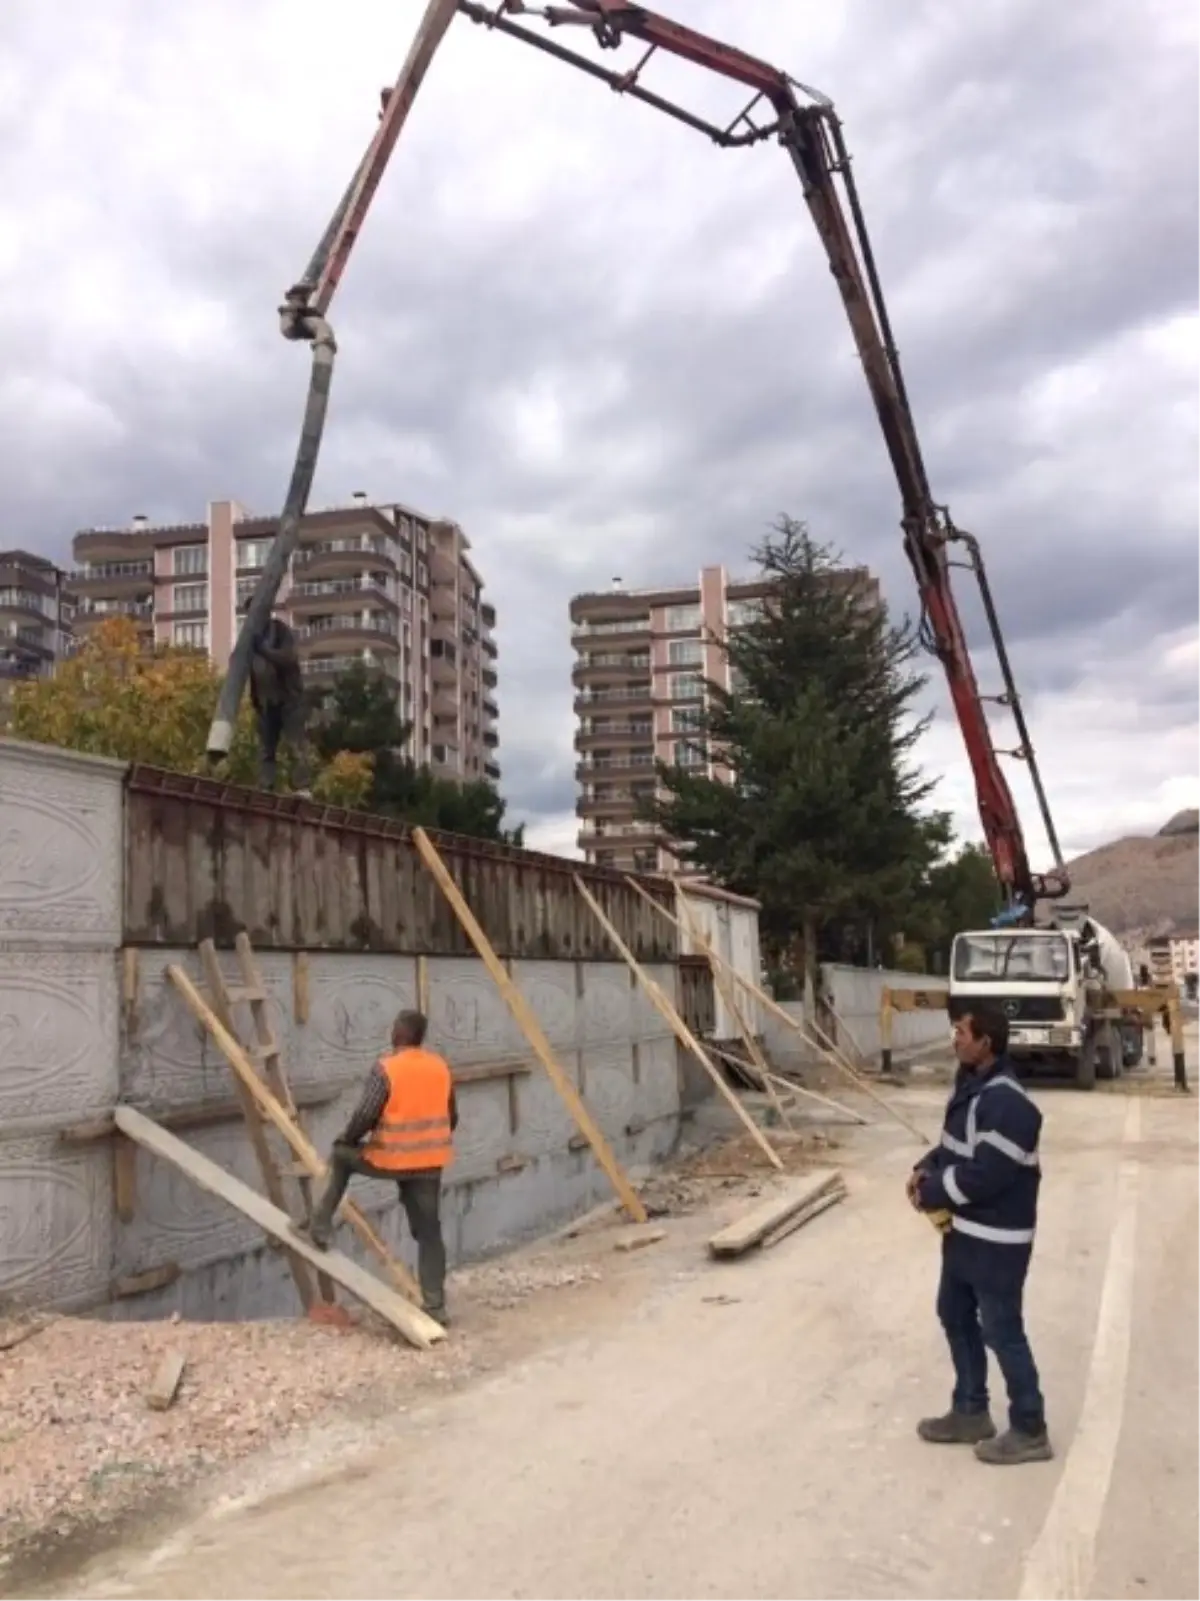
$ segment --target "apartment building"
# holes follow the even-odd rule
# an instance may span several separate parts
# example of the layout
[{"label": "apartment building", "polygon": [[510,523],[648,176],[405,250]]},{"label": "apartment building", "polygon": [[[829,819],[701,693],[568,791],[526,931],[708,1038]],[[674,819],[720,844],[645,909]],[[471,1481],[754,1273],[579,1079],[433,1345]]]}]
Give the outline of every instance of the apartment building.
[{"label": "apartment building", "polygon": [[73,644],[74,601],[67,587],[67,574],[45,558],[22,550],[0,551],[0,684],[49,675],[56,661],[69,654]]},{"label": "apartment building", "polygon": [[[349,505],[309,513],[278,598],[279,611],[296,632],[304,677],[319,691],[353,663],[364,662],[393,683],[399,711],[412,728],[411,756],[446,777],[498,780],[495,611],[483,598],[483,582],[469,555],[470,541],[457,524],[428,517],[397,502],[375,503],[359,493]],[[75,625],[80,632],[111,615],[131,616],[149,643],[204,649],[223,667],[236,639],[240,610],[256,588],[277,528],[277,519],[252,516],[233,500],[211,502],[206,522],[158,527],[137,516],[127,529],[86,529],[75,535],[72,586],[79,599]]]},{"label": "apartment building", "polygon": [[[570,603],[574,665],[579,832],[578,845],[589,862],[633,871],[672,871],[677,863],[654,826],[638,818],[639,804],[656,793],[655,761],[693,768],[722,780],[733,776],[694,738],[709,682],[736,691],[723,644],[730,630],[753,620],[772,586],[764,579],[734,580],[721,565],[702,568],[696,583],[678,587],[630,590],[617,578],[609,590],[578,595]],[[878,582],[862,568],[847,570],[846,579],[862,587],[865,604],[880,604]]]}]

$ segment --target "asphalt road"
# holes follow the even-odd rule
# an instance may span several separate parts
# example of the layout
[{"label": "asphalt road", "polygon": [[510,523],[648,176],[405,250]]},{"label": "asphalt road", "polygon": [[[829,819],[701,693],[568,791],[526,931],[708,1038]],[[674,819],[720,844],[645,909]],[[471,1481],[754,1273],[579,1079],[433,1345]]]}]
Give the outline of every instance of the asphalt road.
[{"label": "asphalt road", "polygon": [[[898,1196],[913,1147],[878,1127],[857,1139],[845,1166],[851,1199],[766,1254],[734,1265],[706,1265],[696,1235],[665,1241],[632,1308],[624,1299],[577,1337],[400,1419],[391,1442],[311,1484],[303,1479],[219,1512],[203,1511],[151,1546],[100,1560],[71,1595],[182,1597],[1197,1597],[1197,1123],[1194,1101],[1099,1091],[1093,1095],[1045,1091],[1043,1219],[1029,1294],[1030,1326],[1048,1400],[1056,1461],[1017,1469],[986,1468],[961,1450],[924,1447],[912,1432],[916,1417],[947,1403],[948,1365],[932,1310],[937,1244]],[[904,1105],[936,1125],[939,1095],[911,1090]]]}]

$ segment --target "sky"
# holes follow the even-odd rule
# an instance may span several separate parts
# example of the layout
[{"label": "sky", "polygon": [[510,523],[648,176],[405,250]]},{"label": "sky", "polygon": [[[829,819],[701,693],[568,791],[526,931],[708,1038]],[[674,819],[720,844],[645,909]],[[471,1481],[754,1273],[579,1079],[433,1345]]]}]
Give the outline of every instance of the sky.
[{"label": "sky", "polygon": [[[877,575],[897,616],[915,608],[912,577],[900,551],[898,495],[844,316],[790,162],[776,144],[730,152],[554,61],[458,17],[433,63],[332,309],[339,365],[312,506],[395,498],[462,524],[498,615],[501,788],[532,845],[569,852],[575,837],[569,599],[578,590],[689,581],[708,562],[749,573],[751,549],[783,511]],[[1170,0],[1104,0],[1046,7],[1029,0],[738,0],[674,0],[673,16],[772,61],[832,97],[843,120],[935,493],[982,543],[1057,823],[1068,855],[1160,823],[1197,799],[1197,28],[1194,9]],[[308,352],[279,338],[275,308],[301,272],[374,127],[381,88],[396,77],[423,8],[418,0],[209,0],[189,7],[150,0],[6,0],[0,10],[0,268],[6,355],[0,370],[0,541],[65,559],[79,526],[200,519],[207,501],[231,496],[259,514],[281,507],[307,379]],[[930,681],[933,724],[919,754],[965,839],[980,836],[964,749],[938,684]],[[693,67],[655,60],[644,81],[718,121],[730,121],[747,96]],[[966,586],[962,600],[984,690],[999,687]],[[1012,777],[1037,866],[1046,849],[1024,774]],[[639,52],[599,53],[584,30],[553,36],[619,68]]]}]

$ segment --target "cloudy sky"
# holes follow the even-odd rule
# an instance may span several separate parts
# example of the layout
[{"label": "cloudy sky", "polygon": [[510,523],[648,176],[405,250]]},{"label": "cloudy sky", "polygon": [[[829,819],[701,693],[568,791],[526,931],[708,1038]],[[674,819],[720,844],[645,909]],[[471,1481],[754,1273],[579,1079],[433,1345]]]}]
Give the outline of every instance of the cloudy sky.
[{"label": "cloudy sky", "polygon": [[[584,587],[685,580],[707,561],[745,571],[748,550],[781,510],[878,572],[894,610],[913,606],[912,578],[900,554],[897,494],[839,303],[789,161],[775,145],[728,153],[552,61],[457,18],[430,73],[333,310],[341,354],[314,506],[344,501],[358,488],[457,519],[467,530],[499,616],[503,789],[536,843],[566,850],[575,835],[568,597]],[[844,120],[936,492],[983,541],[1062,836],[1072,851],[1160,823],[1197,796],[1197,91],[1195,15],[1176,0],[1106,0],[1046,6],[1027,0],[738,0],[675,0],[674,15],[771,60],[832,95]],[[149,0],[5,0],[0,9],[0,271],[6,330],[0,381],[1,539],[63,558],[79,525],[202,517],[205,501],[230,495],[262,513],[281,505],[306,380],[307,356],[276,333],[279,295],[299,274],[374,125],[379,89],[396,75],[423,6],[416,0],[207,0],[200,6]],[[943,707],[923,752],[966,836],[978,834],[961,740]],[[738,90],[669,64],[654,83],[719,119],[744,101]]]}]

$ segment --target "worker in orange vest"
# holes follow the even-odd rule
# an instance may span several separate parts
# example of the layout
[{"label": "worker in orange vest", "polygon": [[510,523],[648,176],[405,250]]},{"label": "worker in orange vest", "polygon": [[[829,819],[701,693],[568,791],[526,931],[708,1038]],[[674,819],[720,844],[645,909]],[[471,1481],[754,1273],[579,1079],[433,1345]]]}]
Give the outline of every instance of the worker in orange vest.
[{"label": "worker in orange vest", "polygon": [[446,1253],[439,1220],[442,1173],[452,1159],[452,1137],[459,1118],[450,1068],[441,1056],[424,1048],[428,1020],[418,1011],[405,1010],[396,1018],[392,1031],[392,1050],[377,1062],[370,1073],[359,1104],[331,1152],[328,1182],[313,1214],[308,1232],[313,1244],[327,1250],[332,1238],[334,1215],[354,1174],[395,1181],[418,1251],[418,1274],[425,1311],[444,1326],[448,1323],[445,1305]]}]

